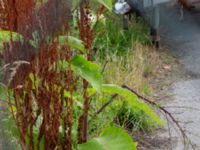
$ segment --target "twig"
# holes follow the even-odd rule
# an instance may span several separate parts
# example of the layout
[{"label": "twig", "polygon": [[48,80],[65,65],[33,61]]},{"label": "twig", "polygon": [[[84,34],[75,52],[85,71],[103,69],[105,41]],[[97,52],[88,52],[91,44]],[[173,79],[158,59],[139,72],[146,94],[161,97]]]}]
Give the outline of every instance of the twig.
[{"label": "twig", "polygon": [[170,142],[170,146],[171,150],[173,150],[172,146],[171,142],[172,144],[172,139],[171,141],[172,137],[170,126],[170,123],[168,117],[166,115],[168,129],[169,138]]},{"label": "twig", "polygon": [[112,96],[109,101],[104,104],[97,112],[95,112],[92,118],[93,119],[94,118],[99,114],[110,104],[111,104],[118,95],[116,94]]},{"label": "twig", "polygon": [[103,74],[105,70],[108,63],[108,59],[103,66],[101,73],[102,74]]},{"label": "twig", "polygon": [[155,102],[160,102],[164,100],[173,96],[174,95],[166,95],[164,96],[159,98],[155,98]]},{"label": "twig", "polygon": [[165,106],[162,108],[166,108],[164,109],[169,108],[173,108],[186,109],[197,111],[200,111],[200,109],[192,107],[184,106]]},{"label": "twig", "polygon": [[185,138],[189,140],[188,141],[191,146],[193,150],[195,150],[195,147],[194,146],[188,137],[185,132],[180,125],[178,121],[174,118],[172,114],[163,107],[158,105],[158,104],[146,98],[135,91],[127,86],[128,85],[122,85],[122,88],[129,90],[131,92],[137,96],[137,97],[153,106],[157,107],[158,108],[168,116],[175,124],[177,126],[183,137],[185,140]]}]

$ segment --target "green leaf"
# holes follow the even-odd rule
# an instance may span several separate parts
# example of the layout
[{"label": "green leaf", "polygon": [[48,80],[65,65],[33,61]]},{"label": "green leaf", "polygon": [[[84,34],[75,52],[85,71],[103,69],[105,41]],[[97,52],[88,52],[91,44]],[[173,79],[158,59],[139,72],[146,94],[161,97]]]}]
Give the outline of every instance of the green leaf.
[{"label": "green leaf", "polygon": [[[90,90],[88,94],[91,95],[95,94],[96,91],[101,92],[102,80],[102,76],[100,72],[100,67],[98,65],[87,60],[84,57],[80,56],[76,56],[72,59],[71,63],[72,67],[72,70],[86,80],[91,84],[94,89],[92,91]],[[64,71],[68,69],[69,69],[69,63],[67,61],[63,60],[57,63],[58,66],[60,71]]]},{"label": "green leaf", "polygon": [[72,0],[72,9],[73,11],[76,7],[76,10],[80,4],[81,0]]},{"label": "green leaf", "polygon": [[95,89],[99,92],[101,91],[102,80],[102,76],[100,72],[100,67],[98,65],[86,60],[84,57],[80,56],[75,56],[71,62],[73,71],[77,73],[83,78],[87,80],[93,87]]},{"label": "green leaf", "polygon": [[40,81],[39,77],[34,75],[35,74],[31,73],[30,72],[29,77],[33,84],[32,86],[33,90],[35,90],[39,87]]},{"label": "green leaf", "polygon": [[117,94],[121,96],[125,99],[129,106],[130,106],[134,109],[140,110],[142,111],[156,123],[161,126],[163,126],[163,122],[160,119],[152,110],[147,104],[139,100],[138,97],[128,90],[116,85],[110,84],[104,84],[102,87],[103,92],[108,93],[106,94],[110,94],[112,95]]},{"label": "green leaf", "polygon": [[89,97],[90,97],[96,94],[96,90],[93,88],[88,88],[87,91]]},{"label": "green leaf", "polygon": [[[0,121],[1,127],[0,132],[2,137],[3,135],[5,140],[6,138],[9,142],[9,146],[6,148],[10,149],[17,150],[21,149],[18,147],[20,147],[18,139],[20,138],[19,132],[18,129],[15,124],[14,120],[11,115],[8,115],[4,114],[3,118],[2,116]],[[11,147],[13,148],[8,148]]]},{"label": "green leaf", "polygon": [[57,64],[59,71],[65,71],[69,69],[69,63],[65,60],[59,60],[57,63]]},{"label": "green leaf", "polygon": [[112,11],[112,0],[96,0],[103,5],[110,11]]},{"label": "green leaf", "polygon": [[72,97],[70,93],[71,92],[64,90],[64,97],[67,98],[73,98],[74,102],[75,100],[76,106],[77,106],[81,108],[83,108],[83,104],[79,101],[83,99],[82,95],[80,95],[77,93],[73,93]]},{"label": "green leaf", "polygon": [[6,98],[6,89],[2,86],[0,84],[0,101],[3,100],[7,99]]},{"label": "green leaf", "polygon": [[83,42],[79,39],[75,38],[77,37],[69,36],[59,36],[59,41],[60,45],[68,44],[71,48],[78,50],[82,52],[86,51],[85,50],[85,48]]},{"label": "green leaf", "polygon": [[130,135],[123,130],[119,128],[112,127],[108,127],[110,128],[106,128],[101,134],[100,137],[96,138],[93,139],[86,143],[82,144],[78,146],[78,150],[136,150],[136,143],[134,143],[132,138],[131,137]]},{"label": "green leaf", "polygon": [[10,43],[12,41],[19,41],[23,42],[23,36],[15,32],[7,31],[3,30],[1,31],[0,32],[0,52],[3,48],[3,43],[5,42]]}]

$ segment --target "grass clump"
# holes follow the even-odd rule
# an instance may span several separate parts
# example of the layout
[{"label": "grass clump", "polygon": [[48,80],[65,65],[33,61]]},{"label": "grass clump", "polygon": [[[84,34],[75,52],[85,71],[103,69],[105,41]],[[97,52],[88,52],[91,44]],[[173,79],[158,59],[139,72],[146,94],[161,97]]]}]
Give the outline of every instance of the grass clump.
[{"label": "grass clump", "polygon": [[[136,44],[132,51],[127,53],[127,55],[123,56],[116,56],[109,60],[105,68],[104,74],[106,81],[114,84],[123,85],[127,85],[138,92],[145,96],[151,96],[152,92],[151,88],[148,84],[148,82],[151,78],[151,76],[155,75],[157,70],[161,64],[161,62],[159,54],[156,50],[148,46],[144,46],[140,44]],[[120,101],[116,102],[119,103],[117,108],[113,107],[113,109],[115,109],[117,113],[115,117],[115,121],[121,126],[128,128],[135,131],[150,131],[160,126],[150,118],[143,113],[145,112],[139,111],[129,106],[125,103]]]},{"label": "grass clump", "polygon": [[161,62],[159,54],[156,50],[151,47],[147,46],[144,46],[138,43],[139,44],[136,44],[132,51],[130,51],[124,56],[113,56],[109,59],[107,59],[107,64],[104,71],[105,79],[111,83],[115,83],[116,84],[121,85],[125,84],[143,94],[144,95],[149,95],[151,94],[151,90],[147,83],[148,83],[149,77],[155,74],[157,69],[158,69],[161,64]]},{"label": "grass clump", "polygon": [[148,132],[152,131],[160,126],[161,125],[159,125],[145,114],[143,111],[140,111],[128,106],[125,102],[121,107],[121,108],[118,112],[115,119],[116,123],[125,128],[134,131]]},{"label": "grass clump", "polygon": [[147,25],[141,20],[137,23],[134,20],[131,22],[128,30],[124,30],[123,27],[121,19],[119,16],[115,16],[111,15],[113,16],[105,16],[107,17],[103,22],[99,21],[96,25],[94,29],[94,34],[95,39],[93,45],[94,50],[96,50],[96,53],[98,57],[99,55],[101,59],[105,60],[105,57],[110,56],[116,55],[119,56],[123,56],[130,52],[131,51],[134,45],[138,42],[142,44],[146,45],[150,44],[150,41],[148,37],[148,33],[149,29]]},{"label": "grass clump", "polygon": [[[159,56],[158,52],[153,48],[151,46],[148,34],[149,34],[149,28],[142,19],[137,22],[133,19],[129,24],[129,29],[123,31],[122,18],[111,15],[108,15],[103,22],[99,21],[94,27],[95,39],[93,45],[93,47],[96,53],[95,56],[96,61],[103,65],[102,71],[106,81],[105,82],[114,84],[121,85],[125,84],[146,96],[151,95],[151,89],[148,84],[149,76],[153,75],[160,63]],[[98,132],[98,129],[109,124],[117,123],[120,126],[136,131],[150,131],[156,127],[158,127],[158,124],[152,120],[142,112],[128,106],[122,99],[118,98],[116,103],[111,105],[110,107],[106,108],[104,115],[100,115],[96,122],[92,126],[92,131]],[[99,102],[95,105],[102,106]]]}]

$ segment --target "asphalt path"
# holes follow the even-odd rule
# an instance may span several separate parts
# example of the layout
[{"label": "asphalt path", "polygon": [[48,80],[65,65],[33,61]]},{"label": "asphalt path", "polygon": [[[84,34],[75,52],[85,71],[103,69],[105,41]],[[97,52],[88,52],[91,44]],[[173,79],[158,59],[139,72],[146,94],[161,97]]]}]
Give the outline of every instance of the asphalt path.
[{"label": "asphalt path", "polygon": [[[191,140],[195,149],[200,150],[200,10],[198,7],[191,11],[182,10],[178,5],[168,3],[168,4],[162,6],[160,10],[161,10],[161,29],[160,27],[162,43],[170,49],[173,54],[177,56],[177,58],[182,65],[184,70],[187,72],[188,78],[174,82],[170,88],[172,89],[170,94],[174,94],[173,99],[170,103],[166,104],[169,108],[168,109],[175,117],[179,122]],[[183,144],[175,131],[176,130],[172,130],[172,136],[177,137],[178,141],[178,145],[172,149],[174,150],[184,150]],[[192,149],[191,145],[190,147],[186,147],[187,150]]]}]

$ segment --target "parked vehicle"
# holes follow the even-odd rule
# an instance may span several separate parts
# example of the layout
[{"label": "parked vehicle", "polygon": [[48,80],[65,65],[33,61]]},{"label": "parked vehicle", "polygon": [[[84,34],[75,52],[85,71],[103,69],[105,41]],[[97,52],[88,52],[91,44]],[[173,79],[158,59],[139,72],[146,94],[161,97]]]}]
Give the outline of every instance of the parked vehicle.
[{"label": "parked vehicle", "polygon": [[185,7],[185,8],[190,9],[197,7],[199,7],[200,5],[200,0],[178,0],[179,3]]},{"label": "parked vehicle", "polygon": [[114,7],[114,11],[116,14],[120,14],[124,15],[124,27],[127,28],[128,28],[127,20],[129,17],[127,16],[133,13],[136,13],[136,16],[140,16],[144,18],[145,21],[149,24],[150,28],[150,34],[152,39],[152,43],[156,45],[156,47],[159,47],[159,40],[160,42],[159,33],[159,26],[160,18],[159,5],[167,2],[171,0],[117,0]]}]

